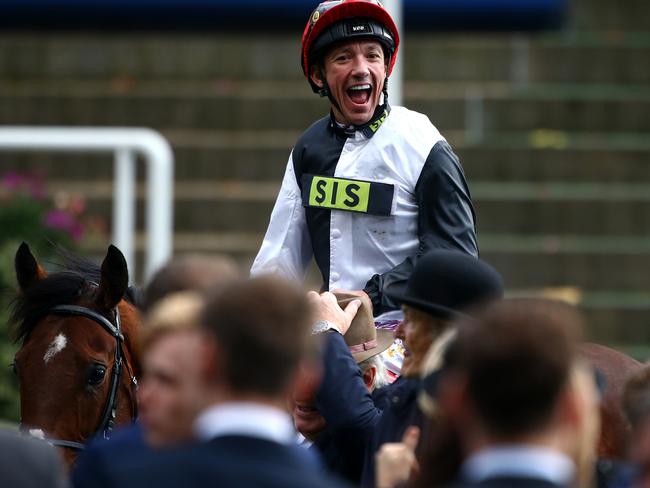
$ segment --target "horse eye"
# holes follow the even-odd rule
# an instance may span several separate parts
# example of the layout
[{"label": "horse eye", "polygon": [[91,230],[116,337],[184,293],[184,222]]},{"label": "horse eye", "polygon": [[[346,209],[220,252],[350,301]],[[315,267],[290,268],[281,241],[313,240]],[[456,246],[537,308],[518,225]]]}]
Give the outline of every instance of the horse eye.
[{"label": "horse eye", "polygon": [[10,365],[10,366],[12,370],[13,374],[17,376],[18,374],[17,366],[14,360]]},{"label": "horse eye", "polygon": [[106,367],[99,364],[95,364],[90,371],[87,382],[91,385],[96,385],[100,384],[103,380],[106,372]]}]

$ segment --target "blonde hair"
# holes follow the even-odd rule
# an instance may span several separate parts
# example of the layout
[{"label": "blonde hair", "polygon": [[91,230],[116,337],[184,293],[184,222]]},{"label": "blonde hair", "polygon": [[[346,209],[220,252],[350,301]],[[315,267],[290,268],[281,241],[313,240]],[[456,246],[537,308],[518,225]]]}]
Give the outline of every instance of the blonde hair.
[{"label": "blonde hair", "polygon": [[143,353],[156,341],[162,336],[175,331],[198,329],[204,301],[202,297],[198,292],[186,291],[171,294],[156,304],[146,318],[141,328],[139,341],[141,350]]}]

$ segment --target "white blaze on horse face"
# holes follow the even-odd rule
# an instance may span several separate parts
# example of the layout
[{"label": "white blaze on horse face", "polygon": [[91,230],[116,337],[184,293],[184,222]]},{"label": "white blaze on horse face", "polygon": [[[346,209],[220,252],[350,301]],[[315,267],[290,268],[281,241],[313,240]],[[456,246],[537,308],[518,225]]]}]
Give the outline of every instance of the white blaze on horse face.
[{"label": "white blaze on horse face", "polygon": [[41,439],[45,439],[44,432],[40,429],[29,429],[29,435],[36,438]]},{"label": "white blaze on horse face", "polygon": [[67,343],[67,338],[61,333],[57,335],[48,348],[43,358],[46,365],[54,356],[60,352],[66,347]]}]

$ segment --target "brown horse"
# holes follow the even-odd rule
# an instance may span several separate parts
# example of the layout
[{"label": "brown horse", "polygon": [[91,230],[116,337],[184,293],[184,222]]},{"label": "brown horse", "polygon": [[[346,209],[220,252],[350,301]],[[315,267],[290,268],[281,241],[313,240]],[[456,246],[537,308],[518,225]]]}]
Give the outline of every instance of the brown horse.
[{"label": "brown horse", "polygon": [[586,343],[581,346],[582,354],[600,374],[604,384],[601,406],[601,434],[598,449],[598,457],[607,459],[622,460],[626,458],[626,448],[630,431],[630,427],[622,411],[622,401],[623,389],[628,378],[643,365],[640,362],[618,351],[602,345],[591,343]]},{"label": "brown horse", "polygon": [[87,261],[65,254],[68,270],[48,275],[32,254],[27,244],[22,243],[16,254],[15,266],[19,292],[14,304],[12,321],[17,328],[16,340],[22,341],[13,366],[20,381],[21,431],[43,438],[60,447],[69,466],[73,463],[84,442],[97,433],[109,438],[113,425],[126,423],[135,418],[137,413],[135,377],[140,373],[134,348],[139,318],[135,305],[124,299],[128,286],[128,272],[124,257],[116,247],[110,246],[100,269]]}]

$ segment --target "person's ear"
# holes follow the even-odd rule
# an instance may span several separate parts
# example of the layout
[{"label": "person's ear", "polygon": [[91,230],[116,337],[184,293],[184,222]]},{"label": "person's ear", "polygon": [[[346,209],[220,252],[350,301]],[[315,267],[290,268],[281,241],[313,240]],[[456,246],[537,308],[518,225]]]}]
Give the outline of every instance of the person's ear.
[{"label": "person's ear", "polygon": [[581,428],[587,416],[598,417],[598,410],[599,412],[597,397],[598,397],[597,388],[591,370],[584,369],[575,365],[572,369],[569,383],[562,392],[560,404],[562,419],[571,425],[575,425]]},{"label": "person's ear", "polygon": [[295,397],[306,398],[311,398],[315,396],[320,386],[323,374],[322,367],[317,361],[305,358],[299,364],[287,389],[287,396],[291,398]]},{"label": "person's ear", "polygon": [[223,373],[223,353],[222,349],[215,339],[205,332],[205,339],[201,344],[199,353],[200,365],[200,375],[205,383],[211,384],[219,380]]},{"label": "person's ear", "polygon": [[470,400],[468,395],[466,378],[462,374],[450,372],[447,372],[440,377],[437,392],[437,402],[441,409],[452,423],[457,426],[462,426],[468,419],[470,415]]},{"label": "person's ear", "polygon": [[319,66],[311,66],[310,78],[314,84],[320,88],[323,88],[324,84],[324,80],[323,79],[321,70]]},{"label": "person's ear", "polygon": [[367,387],[369,391],[372,391],[374,384],[377,372],[377,370],[375,366],[369,366],[363,373],[363,378],[365,386]]}]

